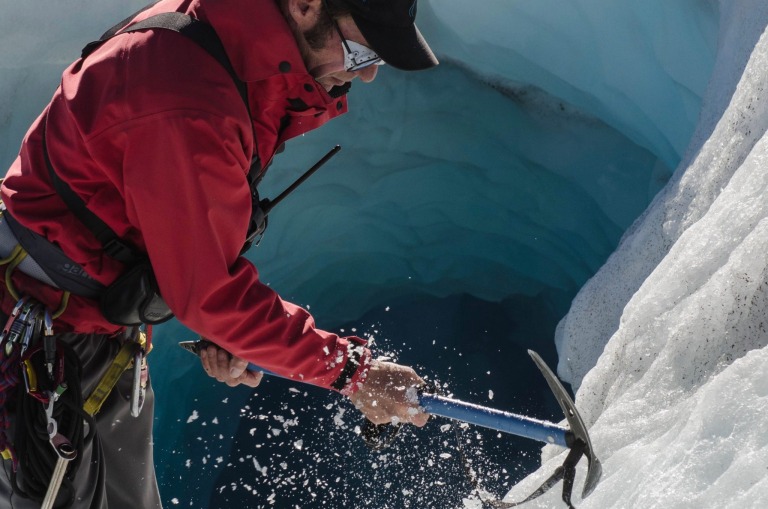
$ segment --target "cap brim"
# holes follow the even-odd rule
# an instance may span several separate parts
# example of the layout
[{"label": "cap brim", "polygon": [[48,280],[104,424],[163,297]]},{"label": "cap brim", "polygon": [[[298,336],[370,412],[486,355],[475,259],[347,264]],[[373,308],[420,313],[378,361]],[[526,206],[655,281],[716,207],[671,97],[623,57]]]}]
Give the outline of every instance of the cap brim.
[{"label": "cap brim", "polygon": [[414,24],[407,27],[385,27],[371,22],[353,12],[352,16],[358,28],[372,48],[387,64],[399,69],[409,71],[424,70],[438,65],[438,61],[418,29]]}]

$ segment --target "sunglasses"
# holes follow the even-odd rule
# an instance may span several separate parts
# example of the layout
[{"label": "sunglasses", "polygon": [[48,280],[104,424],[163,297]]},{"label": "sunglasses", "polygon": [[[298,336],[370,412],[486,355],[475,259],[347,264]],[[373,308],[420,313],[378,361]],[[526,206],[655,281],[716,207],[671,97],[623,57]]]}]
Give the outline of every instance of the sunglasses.
[{"label": "sunglasses", "polygon": [[342,42],[344,53],[344,67],[347,72],[354,72],[363,69],[372,65],[381,65],[385,64],[381,57],[371,49],[363,45],[347,39],[344,37],[336,20],[332,18],[334,26]]}]

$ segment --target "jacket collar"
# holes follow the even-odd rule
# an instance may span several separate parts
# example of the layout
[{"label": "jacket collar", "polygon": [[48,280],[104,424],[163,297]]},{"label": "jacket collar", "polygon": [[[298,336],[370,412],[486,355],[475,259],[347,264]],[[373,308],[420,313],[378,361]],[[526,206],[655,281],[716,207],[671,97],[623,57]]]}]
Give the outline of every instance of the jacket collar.
[{"label": "jacket collar", "polygon": [[250,106],[252,111],[258,153],[265,166],[270,162],[277,147],[286,141],[316,128],[348,110],[346,97],[334,98],[310,75],[302,58],[294,36],[278,5],[277,0],[192,0],[189,13],[211,24],[217,32],[240,79],[248,83]]},{"label": "jacket collar", "polygon": [[189,14],[211,25],[218,35],[239,78],[248,84],[249,106],[251,110],[258,154],[265,166],[271,159],[277,147],[286,141],[318,127],[333,118],[348,111],[346,97],[332,98],[311,75],[305,65],[293,34],[278,5],[278,0],[162,0],[137,18],[142,19],[157,13],[172,10]]},{"label": "jacket collar", "polygon": [[191,5],[192,13],[213,26],[223,43],[235,69],[242,80],[248,82],[259,81],[274,75],[289,72],[308,73],[291,30],[280,9],[276,0],[194,0]]}]

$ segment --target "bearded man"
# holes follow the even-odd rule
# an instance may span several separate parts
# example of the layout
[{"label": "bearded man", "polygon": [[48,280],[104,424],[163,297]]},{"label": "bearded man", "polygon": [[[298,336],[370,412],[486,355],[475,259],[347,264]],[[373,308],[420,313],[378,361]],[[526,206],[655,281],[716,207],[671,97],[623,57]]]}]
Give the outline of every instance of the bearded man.
[{"label": "bearded man", "polygon": [[[20,371],[17,398],[0,398],[0,444],[7,476],[0,476],[0,507],[23,509],[45,506],[84,508],[161,508],[152,455],[153,395],[143,355],[151,348],[139,326],[161,322],[173,316],[207,341],[199,353],[206,373],[230,385],[258,385],[262,374],[246,369],[250,362],[281,376],[336,391],[347,397],[375,424],[395,420],[423,426],[428,418],[408,392],[424,382],[410,367],[374,360],[364,340],[319,330],[307,310],[286,301],[260,281],[256,267],[241,255],[266,225],[257,187],[274,156],[286,141],[309,131],[346,112],[348,86],[356,78],[365,83],[374,80],[380,63],[410,71],[437,66],[437,61],[414,24],[417,0],[161,0],[127,19],[84,49],[82,57],[65,70],[52,100],[30,128],[0,190],[4,206],[0,223],[0,255],[5,263],[6,285],[0,288],[0,302],[7,326],[0,341],[5,372]],[[45,461],[34,458],[34,428],[42,423]],[[65,468],[59,487],[53,471],[58,455]]]}]

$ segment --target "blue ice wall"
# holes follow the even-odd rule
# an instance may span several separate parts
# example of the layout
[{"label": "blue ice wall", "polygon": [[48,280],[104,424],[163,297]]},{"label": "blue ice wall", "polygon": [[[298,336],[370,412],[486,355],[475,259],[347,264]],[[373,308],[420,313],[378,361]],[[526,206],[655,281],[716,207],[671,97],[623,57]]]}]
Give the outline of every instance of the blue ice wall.
[{"label": "blue ice wall", "polygon": [[289,147],[292,160],[281,156],[263,185],[279,191],[335,142],[344,146],[341,154],[275,212],[264,242],[248,256],[262,269],[263,278],[288,298],[310,305],[315,314],[348,320],[395,297],[420,293],[438,296],[468,293],[493,302],[514,293],[536,295],[547,288],[570,292],[579,287],[601,264],[621,234],[663,184],[671,171],[651,153],[632,143],[605,124],[533,88],[508,89],[490,85],[451,63],[422,75],[406,75],[386,69],[374,85],[354,87],[351,114]]},{"label": "blue ice wall", "polygon": [[532,84],[598,118],[619,131],[635,143],[649,150],[673,168],[687,147],[691,130],[691,119],[698,117],[703,89],[709,78],[716,49],[719,9],[717,0],[658,0],[605,2],[600,0],[542,0],[530,1],[486,0],[479,4],[462,0],[429,0],[420,3],[420,23],[440,44],[441,56],[456,60],[484,75],[503,81]]}]

